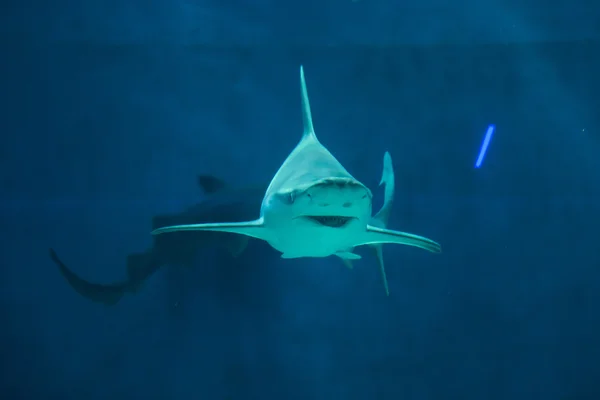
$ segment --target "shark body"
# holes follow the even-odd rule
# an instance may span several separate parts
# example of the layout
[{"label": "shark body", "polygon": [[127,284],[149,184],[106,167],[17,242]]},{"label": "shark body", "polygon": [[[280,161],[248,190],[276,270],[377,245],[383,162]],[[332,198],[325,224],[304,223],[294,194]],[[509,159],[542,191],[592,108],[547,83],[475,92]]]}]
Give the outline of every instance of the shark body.
[{"label": "shark body", "polygon": [[335,255],[346,260],[360,259],[360,256],[350,251],[355,247],[364,245],[399,244],[418,247],[433,252],[441,252],[441,246],[431,239],[408,233],[381,228],[370,224],[372,217],[372,193],[366,186],[353,177],[318,139],[315,133],[303,70],[301,66],[300,71],[302,110],[304,131],[300,141],[285,160],[271,181],[263,197],[258,218],[241,222],[225,222],[178,225],[160,228],[153,231],[153,235],[185,231],[204,231],[227,232],[263,240],[282,253],[281,258],[324,257]]}]

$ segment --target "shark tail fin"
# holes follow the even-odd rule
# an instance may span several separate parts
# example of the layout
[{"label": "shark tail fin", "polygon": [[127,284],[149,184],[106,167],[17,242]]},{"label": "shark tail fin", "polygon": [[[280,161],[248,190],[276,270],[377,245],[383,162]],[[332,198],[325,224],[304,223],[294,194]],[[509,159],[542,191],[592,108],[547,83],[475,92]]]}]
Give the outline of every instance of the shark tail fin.
[{"label": "shark tail fin", "polygon": [[245,250],[248,246],[249,238],[248,236],[236,235],[231,234],[224,242],[225,247],[230,255],[235,258],[239,257]]},{"label": "shark tail fin", "polygon": [[[393,203],[395,190],[395,180],[391,156],[389,152],[385,152],[383,160],[383,170],[380,185],[384,185],[384,202],[378,213],[371,218],[370,225],[383,229],[387,228],[388,223]],[[370,246],[373,250],[376,256],[386,293],[389,297],[389,289],[385,269],[383,257],[383,248],[381,244],[371,244]]]},{"label": "shark tail fin", "polygon": [[74,291],[93,302],[100,303],[108,306],[116,304],[128,290],[128,283],[100,284],[91,283],[78,276],[65,265],[53,249],[49,249],[50,258],[59,269],[60,272]]},{"label": "shark tail fin", "polygon": [[385,268],[383,256],[383,246],[381,245],[372,245],[371,247],[375,253],[376,257],[379,267],[384,287],[386,294],[386,296],[389,296],[389,289]]}]

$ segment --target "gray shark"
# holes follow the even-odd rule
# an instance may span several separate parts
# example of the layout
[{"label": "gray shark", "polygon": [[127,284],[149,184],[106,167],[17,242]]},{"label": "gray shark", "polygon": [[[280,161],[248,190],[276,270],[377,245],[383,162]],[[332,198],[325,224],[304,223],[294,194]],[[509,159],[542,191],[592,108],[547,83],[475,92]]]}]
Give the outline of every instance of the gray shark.
[{"label": "gray shark", "polygon": [[[172,266],[191,267],[194,263],[199,250],[210,247],[223,247],[234,256],[240,255],[247,246],[248,238],[233,234],[197,231],[153,238],[152,246],[146,252],[130,254],[127,258],[127,277],[124,281],[110,284],[100,284],[87,281],[68,268],[53,249],[50,249],[50,257],[69,284],[76,292],[89,300],[107,305],[116,304],[125,294],[137,292],[144,282],[163,266]],[[212,176],[200,175],[197,182],[206,195],[204,200],[180,213],[155,216],[152,220],[153,229],[171,224],[228,220],[236,220],[242,218],[250,218],[260,203],[266,185],[249,186],[244,188],[230,188],[221,180]]]},{"label": "gray shark", "polygon": [[360,259],[361,257],[349,250],[361,245],[398,244],[418,247],[433,252],[441,252],[441,246],[433,240],[421,236],[374,226],[370,224],[372,217],[372,193],[366,186],[354,178],[318,140],[314,130],[303,70],[300,66],[302,113],[304,130],[301,140],[284,161],[270,183],[263,197],[258,218],[241,222],[224,222],[174,225],[153,230],[152,235],[186,231],[204,231],[227,232],[251,237],[266,241],[272,247],[282,253],[281,258],[324,257],[335,255],[343,259]]}]

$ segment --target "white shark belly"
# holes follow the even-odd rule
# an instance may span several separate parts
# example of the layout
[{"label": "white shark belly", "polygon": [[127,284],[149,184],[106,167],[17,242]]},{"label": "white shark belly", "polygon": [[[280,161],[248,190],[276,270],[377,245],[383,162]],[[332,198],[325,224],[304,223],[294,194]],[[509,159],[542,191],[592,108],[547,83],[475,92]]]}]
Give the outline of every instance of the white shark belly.
[{"label": "white shark belly", "polygon": [[319,226],[314,223],[301,221],[291,221],[290,225],[286,227],[281,226],[276,230],[281,233],[275,236],[268,242],[271,246],[282,253],[282,258],[323,257],[327,257],[346,250],[356,244],[356,238],[366,231],[366,225],[358,221],[352,221],[342,228],[334,228],[326,226]]}]

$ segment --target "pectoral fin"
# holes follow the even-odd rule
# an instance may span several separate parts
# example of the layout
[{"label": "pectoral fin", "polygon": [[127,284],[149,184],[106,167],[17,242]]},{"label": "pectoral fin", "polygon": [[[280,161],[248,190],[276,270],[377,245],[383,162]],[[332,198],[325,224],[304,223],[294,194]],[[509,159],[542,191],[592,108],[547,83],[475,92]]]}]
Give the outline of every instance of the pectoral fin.
[{"label": "pectoral fin", "polygon": [[352,270],[353,268],[352,260],[361,259],[361,256],[358,255],[354,253],[352,253],[353,248],[349,248],[344,251],[340,251],[333,254],[335,255],[341,259],[343,263],[347,268]]},{"label": "pectoral fin", "polygon": [[343,252],[338,252],[334,254],[339,257],[343,262],[346,267],[350,269],[353,269],[353,265],[351,260],[357,260],[362,258],[361,256],[351,252],[352,251],[341,251]]},{"label": "pectoral fin", "polygon": [[152,235],[164,234],[164,233],[184,231],[205,231],[228,232],[251,237],[267,241],[269,240],[269,230],[265,227],[262,219],[258,219],[258,220],[245,222],[231,223],[210,223],[200,224],[178,225],[163,227],[152,231]]},{"label": "pectoral fin", "polygon": [[368,245],[389,243],[390,244],[399,244],[417,247],[432,252],[437,253],[441,252],[441,246],[436,242],[430,239],[420,236],[404,232],[378,228],[367,224],[367,230],[364,235],[356,246],[361,245]]},{"label": "pectoral fin", "polygon": [[226,241],[225,246],[227,250],[231,255],[232,257],[236,258],[244,252],[248,245],[249,237],[247,236],[232,235],[231,238]]},{"label": "pectoral fin", "polygon": [[334,254],[344,260],[357,260],[362,258],[360,255],[353,253],[349,251],[341,251]]}]

